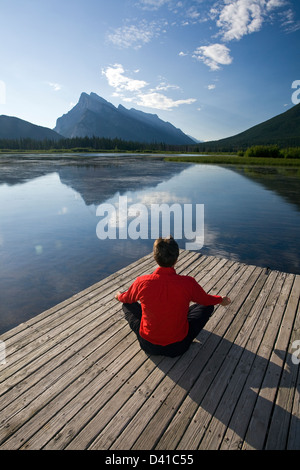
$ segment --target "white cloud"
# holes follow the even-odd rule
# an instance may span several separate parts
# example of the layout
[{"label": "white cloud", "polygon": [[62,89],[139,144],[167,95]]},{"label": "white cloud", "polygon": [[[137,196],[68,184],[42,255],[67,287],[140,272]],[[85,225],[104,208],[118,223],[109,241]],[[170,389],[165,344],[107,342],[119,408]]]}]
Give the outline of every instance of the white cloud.
[{"label": "white cloud", "polygon": [[180,89],[180,87],[176,85],[172,85],[167,83],[164,81],[163,80],[160,84],[150,91],[166,91],[170,89],[172,89],[176,90]]},{"label": "white cloud", "polygon": [[158,36],[160,32],[160,28],[158,24],[154,22],[148,23],[143,20],[137,25],[126,25],[115,30],[107,36],[107,40],[111,43],[118,47],[123,48],[130,48],[139,49],[145,44],[149,43],[153,38]]},{"label": "white cloud", "polygon": [[245,35],[259,31],[272,10],[273,10],[286,4],[285,0],[225,0],[225,5],[222,3],[221,9],[211,8],[211,14],[213,18],[218,17],[216,24],[221,29],[224,41],[239,40]]},{"label": "white cloud", "polygon": [[127,77],[124,75],[125,71],[122,65],[118,64],[114,65],[106,68],[107,69],[102,70],[102,74],[107,78],[108,84],[114,88],[118,91],[125,91],[123,90],[134,92],[144,88],[148,83],[142,80],[138,80]]},{"label": "white cloud", "polygon": [[195,25],[206,21],[206,17],[205,17],[202,9],[201,14],[197,7],[193,6],[189,7],[189,2],[187,2],[185,7],[180,12],[178,11],[174,11],[174,13],[179,14],[179,19],[181,16],[182,20],[178,23],[182,26],[186,26]]},{"label": "white cloud", "polygon": [[136,5],[143,10],[153,11],[155,12],[165,6],[165,13],[168,9],[167,16],[168,20],[166,21],[166,25],[173,26],[186,27],[200,23],[206,21],[207,17],[203,7],[205,0],[185,0],[181,1],[171,0],[137,0]]},{"label": "white cloud", "polygon": [[176,203],[191,203],[191,202],[190,198],[185,196],[181,197],[171,192],[167,191],[154,191],[150,193],[148,192],[140,193],[138,196],[137,201],[142,204],[149,206],[152,204],[156,204],[169,203],[167,204]]},{"label": "white cloud", "polygon": [[125,102],[131,103],[134,102],[134,98],[133,97],[129,97],[121,96],[122,100]]},{"label": "white cloud", "polygon": [[210,84],[207,86],[208,90],[212,90],[216,88],[216,85],[214,84]]},{"label": "white cloud", "polygon": [[192,104],[197,100],[192,98],[191,99],[181,100],[174,100],[162,94],[153,92],[155,93],[151,93],[139,94],[137,104],[141,106],[146,107],[163,110],[169,110],[175,107],[177,107],[183,104]]},{"label": "white cloud", "polygon": [[164,110],[169,110],[179,106],[183,104],[190,104],[196,101],[195,99],[178,100],[174,100],[161,93],[163,91],[165,92],[171,90],[178,90],[181,88],[178,86],[169,84],[163,81],[154,88],[150,90],[144,94],[139,94],[137,104],[147,107]]},{"label": "white cloud", "polygon": [[155,88],[148,88],[148,90],[142,90],[150,85],[146,81],[133,79],[125,75],[125,70],[121,64],[115,64],[102,70],[102,74],[106,77],[109,85],[115,89],[113,96],[120,97],[123,101],[137,104],[141,106],[146,107],[163,110],[169,110],[184,104],[191,104],[197,100],[192,98],[188,99],[175,100],[159,92],[162,91],[177,90],[180,88],[176,85],[168,84],[165,80],[160,82]]},{"label": "white cloud", "polygon": [[280,17],[282,25],[286,32],[292,33],[300,29],[300,21],[295,21],[295,17],[294,13],[292,9],[288,9],[280,14]]},{"label": "white cloud", "polygon": [[216,25],[221,28],[223,32],[223,36],[224,40],[240,39],[245,35],[260,29],[263,22],[262,11],[262,7],[256,1],[250,0],[238,0],[225,5],[221,12]]},{"label": "white cloud", "polygon": [[200,16],[200,14],[195,7],[190,7],[187,11],[187,13],[186,11],[188,17],[192,19],[198,19]]},{"label": "white cloud", "polygon": [[143,9],[156,10],[157,10],[163,6],[163,5],[171,3],[170,2],[170,0],[139,0],[139,6],[143,8]]},{"label": "white cloud", "polygon": [[209,66],[211,70],[215,71],[220,69],[220,65],[227,65],[231,64],[233,59],[230,55],[230,49],[222,44],[216,43],[211,45],[198,47],[194,52],[194,56],[193,57],[204,62],[208,66]]},{"label": "white cloud", "polygon": [[271,10],[271,9],[279,7],[284,6],[287,4],[286,0],[268,0],[266,6],[267,10]]},{"label": "white cloud", "polygon": [[50,87],[55,91],[60,91],[62,89],[62,85],[58,84],[59,83],[47,82]]}]

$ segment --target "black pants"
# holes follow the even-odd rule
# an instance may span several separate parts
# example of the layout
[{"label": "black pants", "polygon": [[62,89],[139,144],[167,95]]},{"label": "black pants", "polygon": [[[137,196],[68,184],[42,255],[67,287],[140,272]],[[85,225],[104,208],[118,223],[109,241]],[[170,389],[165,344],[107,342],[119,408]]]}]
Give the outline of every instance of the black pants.
[{"label": "black pants", "polygon": [[182,341],[170,344],[165,346],[153,344],[142,338],[139,333],[141,319],[142,313],[141,306],[138,302],[131,304],[123,304],[123,310],[125,314],[125,318],[128,322],[130,327],[136,334],[142,349],[148,354],[163,355],[173,357],[183,354],[187,350],[194,339],[204,327],[214,310],[214,306],[204,306],[196,304],[190,306],[188,314],[189,331],[186,337]]}]

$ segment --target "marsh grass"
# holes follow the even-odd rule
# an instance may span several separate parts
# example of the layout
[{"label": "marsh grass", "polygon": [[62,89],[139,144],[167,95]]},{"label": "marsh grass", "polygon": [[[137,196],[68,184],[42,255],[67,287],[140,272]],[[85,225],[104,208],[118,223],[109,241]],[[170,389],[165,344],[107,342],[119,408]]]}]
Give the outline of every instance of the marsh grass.
[{"label": "marsh grass", "polygon": [[245,165],[268,166],[279,166],[300,167],[300,159],[279,158],[249,157],[245,156],[229,155],[225,155],[217,154],[219,155],[187,156],[170,156],[164,158],[165,161],[184,162],[188,163],[211,164],[220,164]]}]

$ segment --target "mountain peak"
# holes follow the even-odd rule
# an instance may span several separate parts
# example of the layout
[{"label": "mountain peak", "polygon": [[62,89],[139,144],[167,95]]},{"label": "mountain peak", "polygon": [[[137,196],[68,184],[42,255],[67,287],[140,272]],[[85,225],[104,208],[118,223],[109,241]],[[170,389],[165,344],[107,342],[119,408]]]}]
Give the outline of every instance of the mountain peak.
[{"label": "mountain peak", "polygon": [[89,94],[82,92],[79,101],[68,113],[57,119],[55,131],[68,138],[75,137],[94,137],[119,138],[123,140],[149,143],[158,142],[177,145],[184,145],[193,143],[193,140],[179,129],[175,128],[173,125],[162,120],[155,114],[149,114],[133,109],[129,110],[120,104],[117,109],[112,103],[107,101],[93,92]]},{"label": "mountain peak", "polygon": [[106,100],[95,93],[93,92],[91,92],[89,96],[93,99],[97,99],[95,100],[103,102],[108,103]]},{"label": "mountain peak", "polygon": [[105,104],[110,104],[109,102],[95,93],[93,93],[93,92],[89,94],[85,92],[82,92],[80,96],[79,101],[78,103],[82,102],[84,103],[88,103],[95,102]]}]

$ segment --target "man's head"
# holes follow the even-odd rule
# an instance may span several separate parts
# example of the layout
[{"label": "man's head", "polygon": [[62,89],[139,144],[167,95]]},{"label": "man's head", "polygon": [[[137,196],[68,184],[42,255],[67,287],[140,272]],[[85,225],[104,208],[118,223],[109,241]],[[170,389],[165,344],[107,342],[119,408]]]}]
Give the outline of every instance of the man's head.
[{"label": "man's head", "polygon": [[155,260],[159,266],[164,267],[173,267],[178,259],[179,253],[179,248],[177,243],[172,236],[166,238],[158,238],[154,243],[153,252]]}]

